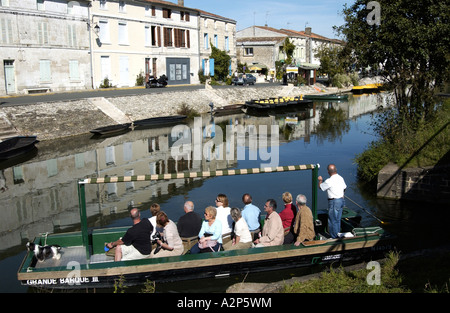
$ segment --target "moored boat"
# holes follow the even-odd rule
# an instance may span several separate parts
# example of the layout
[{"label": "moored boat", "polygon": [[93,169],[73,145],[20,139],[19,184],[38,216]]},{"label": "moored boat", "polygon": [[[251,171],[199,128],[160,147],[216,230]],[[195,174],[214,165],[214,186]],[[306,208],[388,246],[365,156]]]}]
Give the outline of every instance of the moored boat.
[{"label": "moored boat", "polygon": [[271,110],[275,109],[284,108],[288,106],[298,105],[302,105],[311,104],[313,100],[305,99],[304,100],[302,96],[298,97],[284,97],[264,99],[257,100],[253,100],[245,102],[244,109],[245,111],[252,110],[260,111],[263,110]]},{"label": "moored boat", "polygon": [[121,124],[111,125],[97,128],[90,131],[93,134],[97,136],[108,136],[122,133],[127,131],[130,130],[131,124],[132,123],[123,123]]},{"label": "moored boat", "polygon": [[216,116],[221,116],[235,114],[244,112],[242,111],[243,105],[241,104],[232,104],[234,105],[229,105],[221,107],[216,107],[213,112],[213,115]]},{"label": "moored boat", "polygon": [[319,94],[315,95],[304,95],[303,98],[308,100],[325,101],[347,101],[348,99],[348,95],[343,95],[345,94],[340,95],[334,94],[326,95],[322,95]]},{"label": "moored boat", "polygon": [[165,116],[150,118],[133,121],[133,126],[136,128],[155,127],[153,126],[169,125],[179,123],[185,120],[188,117],[185,115],[175,115],[173,116]]},{"label": "moored boat", "polygon": [[19,156],[28,152],[35,148],[35,144],[39,142],[39,140],[37,140],[37,136],[16,136],[14,137],[8,138],[0,142],[0,160],[3,161]]},{"label": "moored boat", "polygon": [[[360,216],[347,208],[342,214],[342,231],[346,235],[338,239],[328,239],[325,232],[327,220],[326,213],[317,212],[317,188],[318,164],[308,164],[270,168],[240,169],[153,175],[140,175],[125,177],[90,178],[78,182],[80,205],[81,231],[61,234],[46,234],[34,239],[34,243],[51,245],[56,244],[62,247],[60,260],[50,259],[39,263],[31,252],[27,253],[17,273],[18,280],[25,285],[46,288],[100,288],[113,286],[116,279],[123,276],[125,285],[132,285],[144,283],[148,280],[156,282],[161,282],[203,278],[273,270],[311,266],[318,264],[327,264],[338,261],[368,260],[383,257],[384,253],[392,248],[392,237],[380,227],[359,228]],[[100,184],[141,181],[256,174],[312,170],[312,210],[318,236],[315,240],[306,242],[299,246],[285,245],[196,254],[184,254],[180,256],[114,262],[113,258],[105,254],[104,248],[105,242],[111,242],[124,235],[128,227],[119,227],[87,231],[85,188],[92,184]]]}]

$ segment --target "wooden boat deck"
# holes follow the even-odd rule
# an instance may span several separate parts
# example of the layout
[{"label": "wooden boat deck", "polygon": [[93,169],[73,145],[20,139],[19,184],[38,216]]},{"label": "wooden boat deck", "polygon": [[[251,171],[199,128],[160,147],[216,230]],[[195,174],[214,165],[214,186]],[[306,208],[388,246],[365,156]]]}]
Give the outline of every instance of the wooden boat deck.
[{"label": "wooden boat deck", "polygon": [[[85,247],[81,246],[74,246],[70,247],[63,247],[60,252],[62,257],[58,260],[50,258],[45,260],[44,262],[37,262],[35,268],[40,269],[55,267],[73,267],[73,264],[92,264],[108,262],[114,261],[114,257],[105,255],[105,253],[101,254],[95,254],[91,256],[89,262],[86,257],[86,251]],[[71,263],[75,261],[77,263]]]}]

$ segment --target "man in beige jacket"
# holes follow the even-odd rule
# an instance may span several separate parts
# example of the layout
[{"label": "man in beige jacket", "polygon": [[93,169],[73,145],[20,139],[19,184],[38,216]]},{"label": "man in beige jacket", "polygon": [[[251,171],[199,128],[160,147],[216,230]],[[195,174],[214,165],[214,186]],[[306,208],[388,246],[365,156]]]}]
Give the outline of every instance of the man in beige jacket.
[{"label": "man in beige jacket", "polygon": [[295,219],[293,231],[295,235],[296,240],[295,241],[295,246],[299,246],[302,242],[306,241],[310,241],[315,239],[315,233],[314,229],[313,218],[311,210],[306,204],[306,196],[299,194],[296,198],[296,200],[298,211]]},{"label": "man in beige jacket", "polygon": [[282,245],[284,240],[284,229],[282,224],[282,220],[276,211],[277,205],[275,200],[270,199],[266,201],[264,208],[266,213],[267,213],[262,233],[259,238],[254,241],[254,247],[262,247],[269,246]]}]

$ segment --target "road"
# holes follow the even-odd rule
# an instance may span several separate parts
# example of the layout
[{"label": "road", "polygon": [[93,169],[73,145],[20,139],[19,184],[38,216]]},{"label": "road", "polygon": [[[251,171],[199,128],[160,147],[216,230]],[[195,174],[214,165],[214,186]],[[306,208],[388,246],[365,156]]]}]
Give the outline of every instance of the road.
[{"label": "road", "polygon": [[[86,91],[58,92],[27,95],[22,95],[6,96],[0,97],[0,106],[9,106],[22,105],[46,102],[51,102],[66,101],[98,97],[108,97],[127,96],[176,91],[184,91],[204,89],[204,85],[182,85],[180,86],[170,86],[163,88],[153,88],[147,89],[142,87],[124,88],[98,89]],[[213,88],[248,88],[244,86],[213,86]],[[264,83],[254,85],[251,87],[262,88],[266,87],[270,84]]]}]

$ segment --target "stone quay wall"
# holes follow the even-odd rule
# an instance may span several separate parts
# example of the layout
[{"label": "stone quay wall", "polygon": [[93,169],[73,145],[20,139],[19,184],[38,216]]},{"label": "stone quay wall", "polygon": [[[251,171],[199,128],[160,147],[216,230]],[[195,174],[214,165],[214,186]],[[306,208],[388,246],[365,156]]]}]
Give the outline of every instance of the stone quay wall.
[{"label": "stone quay wall", "polygon": [[400,169],[397,165],[390,163],[383,168],[378,174],[377,191],[377,196],[381,198],[395,199],[416,200],[435,203],[450,204],[450,165],[438,165],[433,167],[413,168],[408,168]]},{"label": "stone quay wall", "polygon": [[[312,86],[297,87],[267,84],[267,87],[254,87],[214,88],[208,85],[203,89],[187,91],[175,91],[154,92],[143,95],[134,96],[91,98],[60,102],[38,102],[31,105],[0,107],[0,124],[5,125],[2,130],[0,126],[0,135],[10,136],[21,135],[37,135],[39,140],[47,140],[89,133],[90,130],[100,127],[142,119],[161,116],[176,115],[181,105],[184,104],[200,113],[210,112],[209,102],[213,102],[215,107],[221,107],[233,104],[244,104],[246,100],[286,96],[298,96],[302,94],[320,93]],[[338,88],[328,88],[320,94],[337,92]],[[339,90],[340,92],[349,90]]]}]

